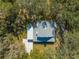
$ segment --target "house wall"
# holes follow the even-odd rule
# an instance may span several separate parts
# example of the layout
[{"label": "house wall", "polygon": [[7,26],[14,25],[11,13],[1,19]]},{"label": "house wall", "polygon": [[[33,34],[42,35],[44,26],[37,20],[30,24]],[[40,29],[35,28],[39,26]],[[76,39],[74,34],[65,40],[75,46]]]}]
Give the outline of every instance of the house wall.
[{"label": "house wall", "polygon": [[34,30],[32,25],[29,25],[29,28],[27,30],[27,39],[32,39],[33,41],[34,35],[33,34]]}]

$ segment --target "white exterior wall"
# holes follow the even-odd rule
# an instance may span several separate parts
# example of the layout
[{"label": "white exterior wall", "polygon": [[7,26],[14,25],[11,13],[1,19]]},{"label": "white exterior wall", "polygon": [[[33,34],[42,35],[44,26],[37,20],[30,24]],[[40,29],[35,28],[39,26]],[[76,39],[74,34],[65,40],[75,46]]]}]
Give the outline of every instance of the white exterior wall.
[{"label": "white exterior wall", "polygon": [[33,49],[33,42],[28,42],[28,39],[23,39],[23,42],[25,46],[25,50],[27,54],[28,53],[30,56],[30,53]]},{"label": "white exterior wall", "polygon": [[28,30],[27,31],[27,39],[33,39],[33,27],[31,26],[32,27]]},{"label": "white exterior wall", "polygon": [[31,26],[27,31],[27,38],[22,40],[24,41],[23,42],[25,46],[25,50],[27,54],[28,53],[30,56],[30,53],[33,49],[33,42],[31,41],[27,41],[29,40],[33,40],[33,27]]}]

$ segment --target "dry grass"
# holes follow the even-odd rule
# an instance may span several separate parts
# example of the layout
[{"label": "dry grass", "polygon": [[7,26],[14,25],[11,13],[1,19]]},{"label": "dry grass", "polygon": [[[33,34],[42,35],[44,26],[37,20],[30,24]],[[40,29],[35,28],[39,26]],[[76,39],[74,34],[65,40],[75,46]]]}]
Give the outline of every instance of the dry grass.
[{"label": "dry grass", "polygon": [[32,49],[39,51],[39,53],[44,53],[44,50],[49,49],[47,48],[52,49],[52,51],[56,52],[56,49],[59,48],[59,42],[57,42],[53,44],[47,44],[46,46],[43,44],[34,44],[34,48]]}]

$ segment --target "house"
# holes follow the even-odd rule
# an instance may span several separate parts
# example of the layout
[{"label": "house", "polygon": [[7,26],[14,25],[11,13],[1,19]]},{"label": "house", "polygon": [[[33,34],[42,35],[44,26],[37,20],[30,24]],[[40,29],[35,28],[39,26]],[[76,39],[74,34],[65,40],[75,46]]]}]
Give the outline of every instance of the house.
[{"label": "house", "polygon": [[[28,43],[29,46],[30,47],[30,49],[28,47],[27,50],[30,50],[31,53],[31,50],[33,49],[33,43],[52,43],[55,42],[55,37],[56,35],[55,36],[56,28],[57,28],[56,22],[53,21],[38,21],[33,25],[30,23],[28,24],[28,26],[27,26],[27,38],[26,38],[27,42],[24,43]],[[26,46],[27,46],[27,45]],[[31,49],[31,50],[30,50]]]},{"label": "house", "polygon": [[56,27],[56,23],[54,22],[44,21],[40,21],[42,22],[37,22],[36,27],[34,27],[34,29],[32,30],[34,30],[33,34],[34,38],[33,36],[33,42],[42,43],[40,42],[44,43],[51,42],[55,42],[55,35]]}]

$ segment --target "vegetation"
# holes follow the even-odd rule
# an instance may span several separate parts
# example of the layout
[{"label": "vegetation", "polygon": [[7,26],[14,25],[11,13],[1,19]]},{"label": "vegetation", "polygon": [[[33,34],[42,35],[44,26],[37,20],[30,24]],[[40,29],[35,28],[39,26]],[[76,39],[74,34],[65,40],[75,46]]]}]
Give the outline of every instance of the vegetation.
[{"label": "vegetation", "polygon": [[[79,59],[79,39],[78,41],[79,37],[79,20],[78,22],[79,18],[79,0],[0,0],[0,59],[31,59],[29,58],[34,59],[49,59],[47,58],[52,59]],[[33,50],[35,51],[31,53],[31,56],[28,56],[24,51],[24,45],[22,43],[22,39],[26,36],[27,24],[31,22],[35,23],[35,21],[44,20],[49,20],[47,21],[51,20],[51,19],[55,21],[56,21],[58,27],[57,31],[57,35],[60,40],[61,41],[62,45],[60,46],[63,46],[58,49],[55,49],[56,52],[54,52],[53,47],[49,48],[46,48],[42,54],[37,50]],[[64,38],[64,44],[63,42],[62,44],[63,41],[60,39],[62,39]],[[63,32],[62,25],[64,29],[64,34]],[[63,38],[62,37],[63,34]]]}]

